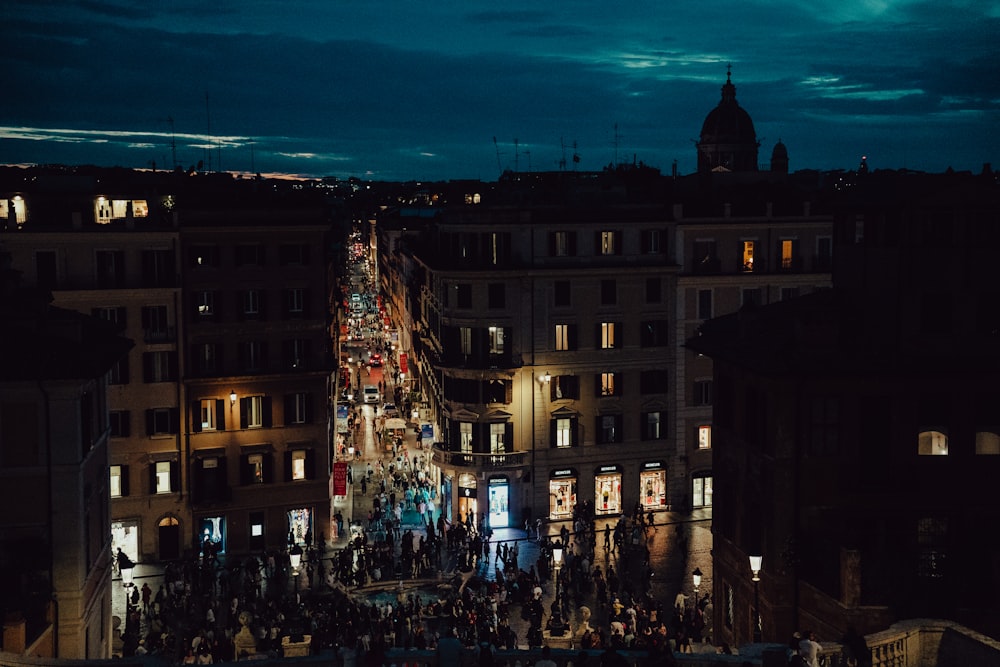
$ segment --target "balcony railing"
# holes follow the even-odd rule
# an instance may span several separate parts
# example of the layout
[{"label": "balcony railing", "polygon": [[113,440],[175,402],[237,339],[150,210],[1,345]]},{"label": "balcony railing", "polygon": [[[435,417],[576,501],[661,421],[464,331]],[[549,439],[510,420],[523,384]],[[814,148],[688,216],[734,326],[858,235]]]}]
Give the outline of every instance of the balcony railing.
[{"label": "balcony railing", "polygon": [[524,466],[528,464],[527,452],[489,453],[471,453],[447,451],[434,446],[433,459],[436,464],[458,468],[485,469],[497,469]]}]

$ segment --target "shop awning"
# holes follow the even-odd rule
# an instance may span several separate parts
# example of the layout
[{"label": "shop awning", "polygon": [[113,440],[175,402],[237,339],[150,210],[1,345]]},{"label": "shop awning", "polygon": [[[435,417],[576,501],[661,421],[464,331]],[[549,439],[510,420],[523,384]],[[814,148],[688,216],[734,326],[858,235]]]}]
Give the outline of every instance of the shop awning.
[{"label": "shop awning", "polygon": [[393,430],[398,429],[406,429],[406,423],[403,419],[399,418],[391,418],[386,420],[385,428]]}]

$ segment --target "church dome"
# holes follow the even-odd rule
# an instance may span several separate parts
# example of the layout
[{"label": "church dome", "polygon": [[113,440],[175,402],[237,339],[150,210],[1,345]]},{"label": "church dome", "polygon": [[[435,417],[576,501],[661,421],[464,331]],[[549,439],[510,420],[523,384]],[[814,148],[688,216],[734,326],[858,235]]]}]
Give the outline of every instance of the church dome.
[{"label": "church dome", "polygon": [[719,103],[706,117],[702,127],[698,149],[698,159],[699,171],[756,171],[758,144],[753,122],[750,116],[736,101],[736,88],[731,81],[731,71],[727,71],[727,80],[722,89],[722,97]]}]

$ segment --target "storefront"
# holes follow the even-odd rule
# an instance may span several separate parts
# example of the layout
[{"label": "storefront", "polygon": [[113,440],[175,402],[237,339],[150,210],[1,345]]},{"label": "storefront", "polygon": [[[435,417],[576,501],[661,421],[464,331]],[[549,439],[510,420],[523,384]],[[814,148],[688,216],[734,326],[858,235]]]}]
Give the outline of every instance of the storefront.
[{"label": "storefront", "polygon": [[599,516],[621,514],[621,489],[622,467],[617,464],[599,466],[595,471],[595,514]]},{"label": "storefront", "polygon": [[227,530],[226,519],[224,515],[217,516],[204,516],[199,519],[198,542],[199,552],[203,555],[209,552],[208,546],[216,554],[224,554],[226,551],[226,544]]},{"label": "storefront", "polygon": [[470,516],[473,522],[477,522],[478,514],[477,491],[477,481],[474,473],[459,473],[458,478],[458,511],[457,520],[464,523]]},{"label": "storefront", "polygon": [[549,490],[549,520],[562,520],[572,518],[576,502],[578,474],[576,470],[572,468],[555,469],[550,473]]},{"label": "storefront", "polygon": [[488,483],[489,521],[489,526],[494,529],[509,527],[509,491],[510,485],[508,477],[504,476],[495,476],[490,478]]},{"label": "storefront", "polygon": [[307,544],[307,535],[311,538],[313,535],[312,527],[313,514],[311,509],[307,508],[292,509],[287,512],[288,528],[289,532],[288,541],[290,546],[293,543],[301,546]]},{"label": "storefront", "polygon": [[640,474],[639,485],[639,495],[642,506],[644,510],[659,509],[666,509],[666,467],[663,461],[650,461],[642,464]]},{"label": "storefront", "polygon": [[116,554],[119,548],[135,563],[140,562],[139,535],[138,520],[131,520],[113,521],[111,525],[112,552]]}]

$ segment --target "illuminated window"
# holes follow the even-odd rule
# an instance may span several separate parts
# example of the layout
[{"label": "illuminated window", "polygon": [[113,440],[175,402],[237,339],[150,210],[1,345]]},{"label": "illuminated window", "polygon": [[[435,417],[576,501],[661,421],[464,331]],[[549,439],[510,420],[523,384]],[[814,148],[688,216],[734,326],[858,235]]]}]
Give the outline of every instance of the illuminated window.
[{"label": "illuminated window", "polygon": [[599,255],[617,255],[616,232],[612,231],[602,231],[598,233],[599,249]]},{"label": "illuminated window", "polygon": [[948,437],[945,433],[935,430],[921,431],[918,436],[918,454],[922,456],[927,455],[948,455]]},{"label": "illuminated window", "polygon": [[291,454],[292,475],[291,475],[293,480],[306,480],[306,452],[303,450],[294,450]]},{"label": "illuminated window", "polygon": [[214,431],[217,429],[216,410],[216,403],[215,399],[202,399],[200,402],[200,419],[202,431]]},{"label": "illuminated window", "polygon": [[490,451],[493,455],[507,452],[505,441],[506,427],[506,423],[492,423],[489,425],[490,431]]},{"label": "illuminated window", "polygon": [[742,269],[746,272],[752,272],[754,269],[754,257],[755,241],[751,240],[744,240],[742,243]]},{"label": "illuminated window", "polygon": [[555,327],[555,351],[568,351],[573,349],[573,344],[571,339],[572,333],[572,325],[564,324],[557,324]]},{"label": "illuminated window", "polygon": [[123,496],[122,489],[122,466],[118,465],[112,465],[110,468],[110,496],[114,498]]},{"label": "illuminated window", "polygon": [[171,493],[171,462],[167,461],[155,462],[155,494],[162,494]]},{"label": "illuminated window", "polygon": [[199,317],[210,317],[214,315],[215,308],[214,305],[214,293],[210,291],[198,291],[196,295],[197,312]]},{"label": "illuminated window", "polygon": [[489,354],[504,354],[504,330],[502,327],[490,326],[488,327],[489,347]]},{"label": "illuminated window", "polygon": [[616,346],[616,323],[612,322],[604,322],[600,324],[600,349],[614,349]]},{"label": "illuminated window", "polygon": [[793,239],[782,239],[780,242],[781,268],[787,270],[794,269],[797,250],[797,241]]},{"label": "illuminated window", "polygon": [[697,476],[692,479],[692,503],[693,507],[707,507],[712,506],[713,496],[713,478],[710,476]]},{"label": "illuminated window", "polygon": [[570,418],[559,418],[555,420],[555,446],[561,448],[572,446],[572,428],[573,420]]},{"label": "illuminated window", "polygon": [[607,372],[605,373],[601,373],[599,377],[600,385],[600,396],[612,396],[616,395],[615,373],[611,372]]},{"label": "illuminated window", "polygon": [[264,484],[264,466],[263,455],[259,454],[252,454],[247,457],[250,484]]},{"label": "illuminated window", "polygon": [[711,449],[712,443],[712,429],[711,425],[701,425],[697,427],[698,443],[698,449]]},{"label": "illuminated window", "polygon": [[246,428],[262,428],[264,424],[264,409],[262,396],[252,396],[240,400],[245,407],[246,415]]},{"label": "illuminated window", "polygon": [[993,432],[977,432],[975,436],[975,450],[977,455],[1000,455],[1000,435]]},{"label": "illuminated window", "polygon": [[460,422],[460,451],[463,453],[472,453],[472,445],[473,435],[471,422]]}]

